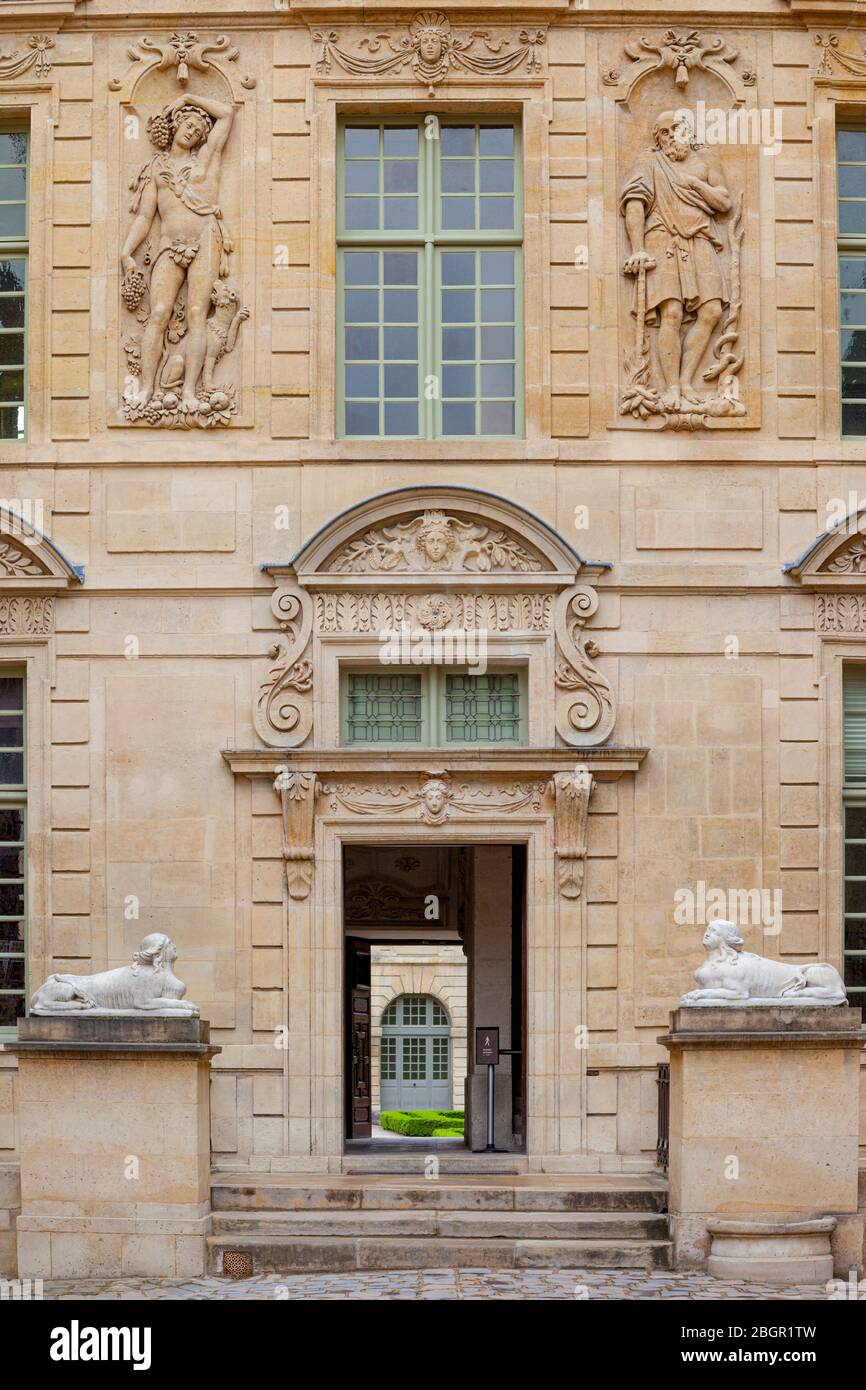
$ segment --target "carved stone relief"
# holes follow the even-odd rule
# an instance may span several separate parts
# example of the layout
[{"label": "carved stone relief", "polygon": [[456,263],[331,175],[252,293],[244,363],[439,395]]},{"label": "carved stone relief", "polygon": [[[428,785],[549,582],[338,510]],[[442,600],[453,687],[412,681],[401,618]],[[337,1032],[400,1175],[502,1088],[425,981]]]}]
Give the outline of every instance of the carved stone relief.
[{"label": "carved stone relief", "polygon": [[554,773],[552,784],[556,808],[556,850],[560,891],[567,899],[577,899],[582,895],[587,851],[587,832],[589,801],[596,784],[588,767],[579,765],[573,772]]},{"label": "carved stone relief", "polygon": [[321,76],[329,75],[334,65],[355,77],[388,76],[409,71],[415,80],[426,86],[428,94],[433,96],[436,86],[455,75],[472,74],[493,77],[501,76],[520,70],[532,76],[542,71],[541,51],[546,41],[545,28],[522,29],[515,35],[493,35],[478,29],[463,31],[454,30],[447,16],[439,11],[418,12],[404,33],[384,32],[356,39],[349,48],[339,30],[315,31],[312,38],[319,48],[315,71]]},{"label": "carved stone relief", "polygon": [[529,809],[539,811],[547,785],[544,780],[520,780],[501,785],[477,785],[464,782],[455,786],[450,775],[444,772],[425,776],[420,774],[417,786],[411,784],[322,782],[321,793],[327,797],[332,812],[341,808],[358,815],[376,816],[413,812],[427,825],[442,825],[456,815],[489,814],[494,810],[497,814]]},{"label": "carved stone relief", "polygon": [[[840,36],[835,33],[824,34],[816,33],[813,38],[819,50],[816,75],[822,77],[829,77],[840,74],[859,77],[866,75],[866,50],[858,54],[849,52],[847,48],[840,47]],[[852,36],[844,36],[849,43],[855,42]]]},{"label": "carved stone relief", "polygon": [[48,53],[55,46],[53,38],[46,35],[30,35],[26,40],[27,48],[23,53],[16,49],[7,54],[0,53],[0,79],[6,80],[31,72],[37,78],[46,77],[51,71],[51,63]]},{"label": "carved stone relief", "polygon": [[19,597],[0,597],[0,635],[48,634],[54,630],[54,596],[36,597]]},{"label": "carved stone relief", "polygon": [[307,738],[312,726],[312,695],[314,676],[312,662],[306,654],[312,629],[312,602],[307,594],[280,586],[275,590],[271,606],[284,636],[270,647],[268,654],[273,664],[259,690],[254,713],[255,728],[266,744],[288,747],[297,746]]},{"label": "carved stone relief", "polygon": [[557,605],[556,632],[559,656],[556,664],[555,681],[557,689],[556,712],[557,731],[566,743],[588,746],[603,742],[612,732],[615,721],[615,708],[610,684],[592,661],[598,654],[597,644],[584,636],[581,630],[598,608],[598,594],[590,586],[579,586],[560,595]]},{"label": "carved stone relief", "polygon": [[[145,122],[146,137],[154,150],[131,180],[130,220],[121,250],[122,347],[126,370],[123,410],[126,420],[158,427],[211,428],[227,425],[239,409],[237,371],[225,363],[234,351],[242,324],[249,316],[233,278],[235,247],[225,214],[225,160],[231,156],[236,109],[228,80],[214,60],[216,53],[233,62],[239,53],[224,36],[205,42],[192,33],[174,34],[164,44],[145,39],[128,51],[132,61],[149,61],[149,74],[171,74],[156,91],[167,96],[173,85],[181,91],[151,110]],[[190,73],[211,74],[211,80],[189,91]],[[220,97],[213,94],[215,72],[223,78]],[[115,89],[123,84],[115,78],[108,84]],[[253,78],[244,78],[241,85],[253,85]]]},{"label": "carved stone relief", "polygon": [[866,595],[856,594],[820,594],[816,596],[815,621],[816,629],[821,632],[834,633],[858,633],[866,631]]},{"label": "carved stone relief", "polygon": [[278,770],[273,787],[280,797],[283,827],[282,851],[286,872],[288,895],[298,901],[308,896],[312,882],[315,855],[313,844],[317,783],[315,775],[294,771],[285,766]]},{"label": "carved stone relief", "polygon": [[521,573],[539,572],[543,567],[541,560],[514,536],[436,510],[429,510],[405,522],[369,531],[363,537],[353,540],[330,561],[329,569],[336,573],[363,574],[415,571],[488,573],[499,570]]},{"label": "carved stone relief", "polygon": [[315,596],[315,625],[318,632],[375,633],[407,625],[435,631],[443,627],[471,630],[545,632],[551,629],[554,598],[552,593],[488,595],[451,593],[415,595],[408,593],[382,591],[369,594],[328,593]]},{"label": "carved stone relief", "polygon": [[739,384],[748,355],[744,319],[744,249],[746,201],[744,146],[763,142],[762,113],[744,108],[745,90],[756,82],[755,71],[734,69],[740,53],[727,39],[671,30],[656,38],[642,36],[624,49],[631,67],[607,69],[603,80],[616,89],[620,179],[619,208],[623,227],[622,285],[623,375],[618,404],[618,415],[658,428],[694,430],[748,415]]}]

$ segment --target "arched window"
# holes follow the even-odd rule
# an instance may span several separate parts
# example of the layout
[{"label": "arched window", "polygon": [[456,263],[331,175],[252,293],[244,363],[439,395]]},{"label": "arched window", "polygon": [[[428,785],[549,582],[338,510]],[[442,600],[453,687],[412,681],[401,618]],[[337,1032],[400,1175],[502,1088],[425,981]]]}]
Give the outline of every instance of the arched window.
[{"label": "arched window", "polygon": [[441,1003],[430,995],[406,994],[392,1001],[383,1012],[380,1057],[380,1104],[382,1110],[451,1109],[451,1065],[450,1022],[447,1012]]}]

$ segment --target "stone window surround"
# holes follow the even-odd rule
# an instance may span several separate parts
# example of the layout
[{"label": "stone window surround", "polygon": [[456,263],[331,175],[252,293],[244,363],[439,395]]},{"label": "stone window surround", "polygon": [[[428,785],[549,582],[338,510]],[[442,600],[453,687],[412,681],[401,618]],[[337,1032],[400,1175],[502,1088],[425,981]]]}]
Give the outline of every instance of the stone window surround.
[{"label": "stone window surround", "polygon": [[[336,431],[336,198],[321,195],[320,188],[336,188],[338,120],[371,114],[418,114],[421,98],[417,84],[406,80],[362,82],[363,95],[353,96],[360,86],[357,78],[332,76],[311,80],[311,167],[328,171],[327,177],[312,183],[310,268],[311,304],[311,379],[320,384],[311,405],[311,440],[323,443],[341,459],[366,458],[386,445],[398,446],[401,458],[427,461],[472,456],[478,453],[478,440],[370,440],[338,439]],[[556,445],[551,443],[551,395],[549,373],[543,366],[549,355],[549,277],[544,272],[549,263],[549,186],[542,174],[547,162],[549,79],[545,76],[516,79],[464,78],[444,95],[423,99],[423,112],[453,116],[517,115],[521,121],[523,148],[524,255],[524,438],[484,441],[484,452],[500,458],[526,459],[534,444],[543,444],[544,456],[552,456]]]},{"label": "stone window surround", "polygon": [[[62,233],[62,228],[52,230],[52,201],[54,186],[53,132],[59,121],[59,96],[56,80],[20,81],[0,92],[0,120],[19,118],[24,124],[29,123],[28,236],[28,260],[26,334],[25,348],[28,361],[25,412],[25,440],[3,440],[3,449],[11,460],[16,449],[23,450],[47,443],[50,438],[49,370],[50,364],[50,294],[51,276],[48,272],[53,260],[52,237]],[[43,177],[33,177],[33,169],[42,171]]]}]

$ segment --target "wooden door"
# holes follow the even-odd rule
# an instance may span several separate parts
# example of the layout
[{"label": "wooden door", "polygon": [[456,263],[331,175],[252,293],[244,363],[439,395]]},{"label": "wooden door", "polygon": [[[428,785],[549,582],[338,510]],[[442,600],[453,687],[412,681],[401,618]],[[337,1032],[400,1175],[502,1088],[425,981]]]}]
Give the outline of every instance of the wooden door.
[{"label": "wooden door", "polygon": [[371,1084],[370,953],[369,943],[349,939],[346,944],[347,979],[346,1064],[347,1090],[347,1137],[353,1139],[371,1138],[372,1132]]}]

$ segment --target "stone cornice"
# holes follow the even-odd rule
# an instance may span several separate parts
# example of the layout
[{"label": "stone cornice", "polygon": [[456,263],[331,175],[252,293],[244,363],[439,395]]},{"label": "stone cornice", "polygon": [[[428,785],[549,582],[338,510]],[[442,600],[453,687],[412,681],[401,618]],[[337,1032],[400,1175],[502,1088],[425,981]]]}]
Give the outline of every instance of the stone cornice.
[{"label": "stone cornice", "polygon": [[427,775],[446,771],[454,775],[502,776],[517,773],[550,777],[556,772],[572,771],[577,763],[588,766],[599,781],[617,780],[626,773],[636,773],[649,751],[645,748],[604,746],[580,748],[554,747],[490,751],[443,749],[431,749],[409,753],[399,749],[388,749],[383,769],[383,751],[363,748],[243,749],[225,749],[222,756],[235,775],[273,779],[279,769],[287,766],[293,771],[315,773],[320,776],[343,775],[373,775],[380,778],[408,774]]}]

